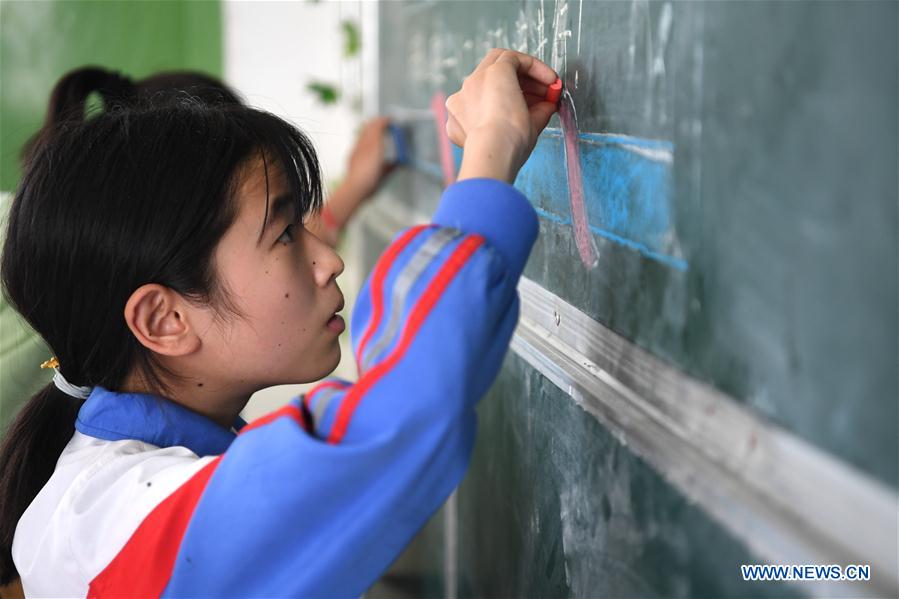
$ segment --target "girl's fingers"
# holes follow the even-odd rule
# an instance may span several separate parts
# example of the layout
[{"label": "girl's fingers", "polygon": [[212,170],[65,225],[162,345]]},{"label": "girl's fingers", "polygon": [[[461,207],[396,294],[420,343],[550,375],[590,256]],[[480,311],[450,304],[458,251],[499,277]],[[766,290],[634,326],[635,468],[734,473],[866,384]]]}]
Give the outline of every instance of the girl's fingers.
[{"label": "girl's fingers", "polygon": [[524,93],[542,97],[545,97],[548,90],[548,86],[527,76],[519,76],[519,85]]},{"label": "girl's fingers", "polygon": [[490,66],[495,63],[498,58],[505,50],[502,48],[494,48],[489,51],[474,70],[473,74],[478,72],[485,68]]},{"label": "girl's fingers", "polygon": [[462,89],[448,98],[446,104],[448,115],[445,127],[448,136],[455,145],[464,146],[467,137],[466,130],[481,121],[500,122],[512,127],[523,136],[529,139],[531,149],[536,136],[543,130],[556,109],[555,105],[545,100],[548,89],[558,78],[557,73],[545,63],[534,57],[507,49],[498,48],[489,51],[476,68],[463,82]]},{"label": "girl's fingers", "polygon": [[[532,56],[510,50],[503,50],[496,58],[493,64],[498,64],[505,63],[511,65],[519,75],[526,75],[537,81],[549,86],[558,79],[557,73],[553,69],[543,62]],[[488,54],[489,58],[494,51]]]}]

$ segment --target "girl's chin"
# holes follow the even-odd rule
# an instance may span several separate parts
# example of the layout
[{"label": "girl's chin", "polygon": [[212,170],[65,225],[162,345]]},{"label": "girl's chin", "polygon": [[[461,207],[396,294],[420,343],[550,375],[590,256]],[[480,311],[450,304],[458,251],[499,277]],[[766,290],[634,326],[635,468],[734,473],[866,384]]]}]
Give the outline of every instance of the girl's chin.
[{"label": "girl's chin", "polygon": [[[295,369],[289,372],[283,372],[283,376],[278,377],[278,382],[272,382],[269,386],[293,384],[306,384],[318,382],[333,373],[340,363],[342,352],[339,340],[335,337],[316,349],[307,348],[304,352],[299,354],[299,358],[291,359],[292,363],[301,365],[301,369]],[[313,364],[306,361],[304,357],[317,352],[318,359]]]},{"label": "girl's chin", "polygon": [[338,366],[340,362],[342,354],[341,348],[338,340],[335,338],[329,346],[327,352],[327,359],[321,362],[321,369],[316,373],[316,377],[311,380],[317,381],[331,375]]}]

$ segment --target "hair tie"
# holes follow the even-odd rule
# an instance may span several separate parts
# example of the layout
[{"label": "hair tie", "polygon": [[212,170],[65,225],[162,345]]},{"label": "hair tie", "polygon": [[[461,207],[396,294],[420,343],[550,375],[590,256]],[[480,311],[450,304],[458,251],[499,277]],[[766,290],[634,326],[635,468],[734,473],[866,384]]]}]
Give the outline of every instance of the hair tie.
[{"label": "hair tie", "polygon": [[93,389],[92,387],[82,387],[73,385],[67,381],[59,369],[59,361],[54,357],[40,364],[42,369],[53,368],[55,371],[53,379],[53,383],[59,390],[68,395],[78,399],[87,399],[90,395]]},{"label": "hair tie", "polygon": [[58,368],[59,364],[57,358],[51,357],[50,359],[42,363],[40,366],[41,369]]}]

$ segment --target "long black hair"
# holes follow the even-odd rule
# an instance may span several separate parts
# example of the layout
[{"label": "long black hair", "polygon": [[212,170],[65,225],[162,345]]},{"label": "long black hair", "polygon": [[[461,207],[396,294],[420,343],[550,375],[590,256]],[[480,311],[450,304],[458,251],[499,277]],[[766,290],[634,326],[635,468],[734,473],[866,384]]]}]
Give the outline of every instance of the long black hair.
[{"label": "long black hair", "polygon": [[[276,116],[235,103],[212,102],[185,92],[159,92],[139,101],[115,105],[89,119],[66,120],[44,129],[27,162],[10,210],[0,272],[5,293],[12,304],[49,345],[66,379],[74,385],[119,389],[127,373],[134,370],[153,385],[163,385],[151,354],[131,335],[122,312],[131,292],[147,282],[162,284],[193,300],[227,311],[227,295],[218,284],[212,257],[216,245],[237,216],[235,195],[243,167],[259,157],[268,165],[277,162],[285,173],[300,216],[319,209],[322,199],[320,170],[312,144],[299,130]],[[62,451],[73,434],[75,418],[83,402],[61,392],[51,383],[32,397],[9,428],[0,451],[0,586],[10,583],[17,574],[10,554],[17,521],[49,478]]]}]

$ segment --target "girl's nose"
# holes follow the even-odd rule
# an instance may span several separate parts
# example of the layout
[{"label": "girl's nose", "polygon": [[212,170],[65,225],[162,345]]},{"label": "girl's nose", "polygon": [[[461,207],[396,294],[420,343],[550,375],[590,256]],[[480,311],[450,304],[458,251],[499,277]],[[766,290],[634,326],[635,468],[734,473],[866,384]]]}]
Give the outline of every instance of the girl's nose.
[{"label": "girl's nose", "polygon": [[322,287],[327,286],[330,282],[338,277],[343,271],[345,267],[344,263],[340,256],[327,244],[317,238],[317,237],[309,233],[310,243],[310,250],[309,255],[311,256],[313,273],[318,286]]}]

